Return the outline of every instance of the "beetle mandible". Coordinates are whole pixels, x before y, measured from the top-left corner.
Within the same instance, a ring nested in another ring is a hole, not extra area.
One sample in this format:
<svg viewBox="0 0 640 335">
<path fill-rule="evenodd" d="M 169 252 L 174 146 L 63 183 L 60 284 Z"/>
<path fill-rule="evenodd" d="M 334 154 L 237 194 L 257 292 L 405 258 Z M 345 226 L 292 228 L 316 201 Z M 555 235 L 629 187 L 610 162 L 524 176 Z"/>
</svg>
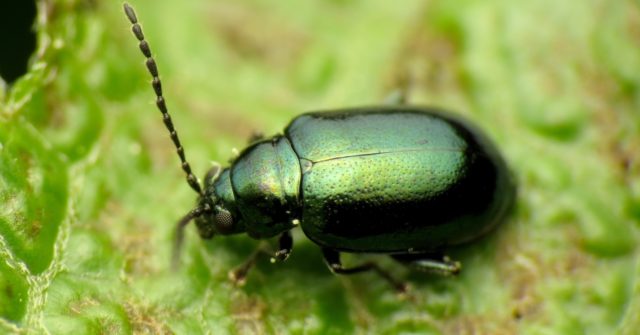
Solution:
<svg viewBox="0 0 640 335">
<path fill-rule="evenodd" d="M 292 251 L 293 241 L 290 231 L 299 225 L 306 236 L 321 248 L 325 260 L 331 271 L 338 274 L 350 274 L 374 270 L 397 289 L 403 290 L 405 286 L 372 261 L 346 268 L 340 261 L 340 252 L 386 254 L 401 262 L 422 270 L 455 275 L 460 269 L 459 263 L 442 256 L 443 249 L 474 241 L 497 226 L 508 214 L 514 203 L 516 186 L 504 160 L 492 142 L 472 124 L 439 110 L 402 104 L 353 108 L 303 114 L 293 119 L 282 134 L 255 141 L 245 149 L 225 168 L 216 165 L 207 172 L 202 186 L 192 172 L 166 106 L 156 65 L 132 7 L 125 3 L 124 10 L 144 56 L 156 96 L 156 104 L 174 143 L 189 185 L 198 195 L 197 205 L 177 223 L 174 251 L 180 249 L 186 224 L 194 220 L 201 238 L 209 239 L 215 236 L 245 233 L 255 239 L 267 239 L 279 236 L 279 245 L 272 258 L 285 261 Z M 242 280 L 255 259 L 251 259 L 234 274 L 236 280 Z"/>
</svg>

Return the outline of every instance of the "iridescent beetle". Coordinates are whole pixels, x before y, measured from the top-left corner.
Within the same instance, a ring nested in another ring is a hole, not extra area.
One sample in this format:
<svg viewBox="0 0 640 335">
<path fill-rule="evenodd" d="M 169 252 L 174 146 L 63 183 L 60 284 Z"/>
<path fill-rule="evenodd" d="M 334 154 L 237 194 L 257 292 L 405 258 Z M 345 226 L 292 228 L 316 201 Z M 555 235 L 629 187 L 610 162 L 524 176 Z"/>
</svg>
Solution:
<svg viewBox="0 0 640 335">
<path fill-rule="evenodd" d="M 441 254 L 446 248 L 474 241 L 497 226 L 509 214 L 514 202 L 516 188 L 505 162 L 492 142 L 477 128 L 465 121 L 436 109 L 401 104 L 390 106 L 375 106 L 306 113 L 294 118 L 282 134 L 256 141 L 242 151 L 229 167 L 215 166 L 205 175 L 203 187 L 192 172 L 166 106 L 156 65 L 132 7 L 125 3 L 124 9 L 143 53 L 157 99 L 156 104 L 174 143 L 189 185 L 198 195 L 198 205 L 179 221 L 176 232 L 175 250 L 180 250 L 184 227 L 194 220 L 201 238 L 209 239 L 215 236 L 245 233 L 255 239 L 266 239 L 279 236 L 279 246 L 272 258 L 282 261 L 292 252 L 293 241 L 290 231 L 299 225 L 306 236 L 319 246 L 331 271 L 340 274 L 351 274 L 374 270 L 400 291 L 405 286 L 372 261 L 352 267 L 344 267 L 340 260 L 340 252 L 386 254 L 417 269 L 455 275 L 461 266 Z M 243 279 L 254 260 L 252 259 L 234 273 L 237 280 Z"/>
</svg>

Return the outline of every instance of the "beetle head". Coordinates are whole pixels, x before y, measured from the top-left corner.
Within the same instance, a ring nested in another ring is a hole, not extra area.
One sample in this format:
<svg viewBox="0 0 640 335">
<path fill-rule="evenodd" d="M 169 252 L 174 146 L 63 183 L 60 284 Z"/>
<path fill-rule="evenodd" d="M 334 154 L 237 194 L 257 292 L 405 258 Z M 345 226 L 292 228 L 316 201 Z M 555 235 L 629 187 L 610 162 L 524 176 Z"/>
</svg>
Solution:
<svg viewBox="0 0 640 335">
<path fill-rule="evenodd" d="M 198 228 L 199 235 L 204 239 L 209 239 L 217 235 L 229 235 L 243 232 L 244 228 L 237 218 L 235 207 L 233 200 L 233 193 L 230 183 L 228 169 L 223 170 L 219 164 L 215 163 L 207 173 L 204 179 L 204 183 L 203 192 L 199 195 L 197 206 L 182 218 L 178 223 L 176 227 L 174 246 L 174 264 L 177 264 L 184 237 L 184 228 L 193 220 Z"/>
<path fill-rule="evenodd" d="M 230 235 L 244 232 L 244 226 L 240 219 L 236 205 L 234 193 L 231 183 L 229 169 L 227 168 L 223 169 L 215 162 L 204 178 L 204 184 L 205 194 L 201 195 L 199 201 L 199 207 L 211 210 L 205 212 L 202 216 L 195 220 L 201 237 L 207 239 L 217 235 Z"/>
</svg>

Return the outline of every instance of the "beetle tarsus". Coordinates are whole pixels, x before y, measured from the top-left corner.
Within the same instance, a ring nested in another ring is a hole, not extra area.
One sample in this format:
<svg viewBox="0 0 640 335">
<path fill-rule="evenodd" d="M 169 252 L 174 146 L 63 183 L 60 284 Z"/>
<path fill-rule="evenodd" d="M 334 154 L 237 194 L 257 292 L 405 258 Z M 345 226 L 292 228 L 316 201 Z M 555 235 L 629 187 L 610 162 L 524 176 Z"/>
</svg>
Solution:
<svg viewBox="0 0 640 335">
<path fill-rule="evenodd" d="M 325 261 L 332 272 L 336 274 L 349 275 L 355 274 L 368 271 L 374 271 L 385 280 L 399 293 L 406 293 L 407 289 L 407 285 L 395 278 L 385 270 L 380 267 L 377 263 L 371 262 L 367 262 L 350 268 L 346 268 L 342 265 L 339 252 L 333 249 L 323 248 L 322 251 Z"/>
<path fill-rule="evenodd" d="M 249 271 L 255 264 L 257 258 L 260 253 L 256 251 L 240 266 L 230 271 L 228 275 L 229 279 L 237 286 L 243 286 L 246 280 Z"/>
<path fill-rule="evenodd" d="M 285 261 L 289 256 L 292 250 L 293 244 L 293 239 L 290 231 L 283 232 L 279 239 L 279 250 L 274 253 L 267 248 L 262 244 L 256 248 L 244 263 L 228 273 L 229 278 L 235 285 L 239 286 L 243 285 L 249 272 L 255 265 L 259 256 L 271 256 L 271 262 L 273 263 L 277 261 Z"/>
<path fill-rule="evenodd" d="M 457 261 L 453 261 L 447 256 L 431 254 L 400 254 L 398 255 L 391 255 L 392 258 L 410 267 L 422 272 L 433 273 L 445 276 L 453 276 L 458 274 L 461 269 L 461 264 Z"/>
<path fill-rule="evenodd" d="M 263 244 L 260 244 L 247 259 L 244 263 L 229 272 L 228 275 L 229 279 L 237 286 L 241 286 L 244 285 L 247 276 L 250 270 L 255 266 L 257 259 L 261 256 L 271 256 L 271 252 L 265 248 Z"/>
<path fill-rule="evenodd" d="M 293 244 L 293 239 L 290 231 L 285 231 L 287 232 L 282 233 L 279 239 L 279 249 L 274 254 L 273 261 L 285 261 L 290 255 L 292 250 Z"/>
</svg>

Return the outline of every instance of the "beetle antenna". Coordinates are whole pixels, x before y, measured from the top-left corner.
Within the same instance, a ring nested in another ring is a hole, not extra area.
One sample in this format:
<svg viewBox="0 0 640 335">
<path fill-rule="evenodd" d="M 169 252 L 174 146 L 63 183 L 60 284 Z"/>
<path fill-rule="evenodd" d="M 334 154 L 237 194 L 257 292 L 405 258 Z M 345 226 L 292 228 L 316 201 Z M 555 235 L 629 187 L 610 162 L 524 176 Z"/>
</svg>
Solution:
<svg viewBox="0 0 640 335">
<path fill-rule="evenodd" d="M 197 207 L 184 216 L 178 223 L 176 227 L 173 250 L 172 251 L 172 260 L 171 264 L 173 269 L 177 269 L 179 267 L 180 259 L 180 255 L 184 239 L 184 229 L 189 222 L 200 216 L 205 212 L 201 207 Z"/>
<path fill-rule="evenodd" d="M 179 139 L 177 132 L 174 127 L 171 117 L 167 109 L 165 100 L 162 93 L 161 81 L 159 77 L 157 65 L 151 54 L 151 50 L 148 43 L 145 39 L 141 27 L 138 22 L 134 9 L 129 4 L 124 3 L 124 9 L 126 16 L 132 25 L 131 30 L 139 42 L 139 47 L 142 53 L 146 58 L 146 66 L 152 77 L 152 86 L 156 95 L 156 105 L 158 109 L 162 114 L 164 123 L 176 148 L 176 151 L 181 161 L 182 168 L 186 175 L 187 182 L 191 188 L 199 194 L 203 195 L 202 189 L 197 179 L 191 170 L 191 168 L 185 157 L 184 149 Z M 191 220 L 187 220 L 184 224 L 185 225 Z M 181 222 L 185 219 L 190 216 L 186 216 Z M 191 219 L 195 217 L 194 215 Z"/>
</svg>

